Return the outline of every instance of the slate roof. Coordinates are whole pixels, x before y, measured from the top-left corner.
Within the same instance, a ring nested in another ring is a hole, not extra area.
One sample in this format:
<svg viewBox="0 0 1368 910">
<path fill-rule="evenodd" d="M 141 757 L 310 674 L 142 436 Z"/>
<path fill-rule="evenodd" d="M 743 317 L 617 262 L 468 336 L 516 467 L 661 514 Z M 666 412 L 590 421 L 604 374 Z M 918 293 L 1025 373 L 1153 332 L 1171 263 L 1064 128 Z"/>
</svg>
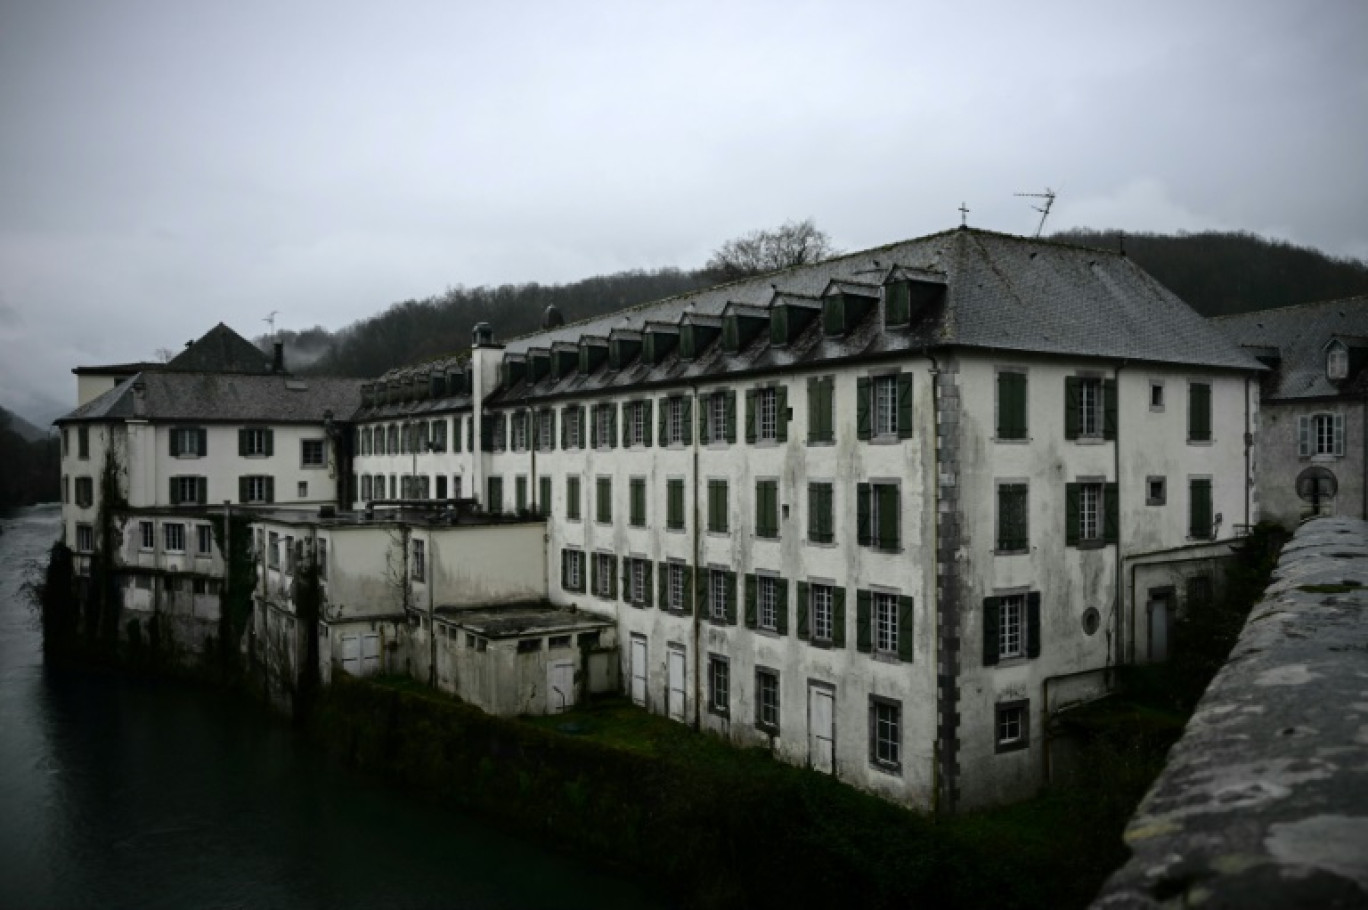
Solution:
<svg viewBox="0 0 1368 910">
<path fill-rule="evenodd" d="M 165 365 L 164 369 L 187 372 L 268 373 L 272 371 L 272 355 L 266 353 L 221 322 L 203 336 L 189 345 Z"/>
<path fill-rule="evenodd" d="M 1124 255 L 1117 253 L 973 229 L 961 228 L 698 291 L 509 340 L 505 350 L 512 355 L 562 342 L 577 343 L 582 336 L 608 337 L 613 328 L 641 329 L 647 321 L 677 322 L 687 314 L 720 317 L 728 303 L 765 307 L 784 295 L 820 296 L 833 281 L 879 286 L 894 267 L 931 279 L 943 276 L 947 290 L 937 303 L 916 312 L 909 327 L 884 329 L 879 307 L 843 337 L 826 336 L 818 319 L 789 345 L 773 346 L 765 333 L 733 355 L 714 343 L 691 362 L 672 353 L 656 366 L 635 362 L 615 371 L 604 365 L 589 375 L 574 373 L 557 380 L 545 376 L 534 385 L 525 380 L 496 394 L 494 403 L 613 389 L 645 383 L 668 383 L 841 360 L 856 360 L 954 345 L 1013 352 L 1030 352 L 1260 371 L 1264 367 Z"/>
<path fill-rule="evenodd" d="M 203 373 L 150 371 L 125 379 L 112 389 L 54 422 L 58 423 L 142 419 L 157 421 L 231 422 L 236 423 L 315 423 L 323 421 L 325 411 L 331 411 L 338 421 L 346 420 L 359 408 L 361 380 L 329 377 L 297 378 L 282 374 Z"/>
<path fill-rule="evenodd" d="M 1368 371 L 1361 370 L 1363 357 L 1353 357 L 1353 348 L 1368 349 L 1368 295 L 1211 318 L 1210 322 L 1230 339 L 1256 356 L 1277 357 L 1278 362 L 1273 374 L 1265 379 L 1263 390 L 1265 400 L 1287 400 L 1330 397 L 1357 390 L 1363 385 Z M 1350 374 L 1346 382 L 1337 384 L 1326 377 L 1326 346 L 1337 337 L 1351 349 Z"/>
</svg>

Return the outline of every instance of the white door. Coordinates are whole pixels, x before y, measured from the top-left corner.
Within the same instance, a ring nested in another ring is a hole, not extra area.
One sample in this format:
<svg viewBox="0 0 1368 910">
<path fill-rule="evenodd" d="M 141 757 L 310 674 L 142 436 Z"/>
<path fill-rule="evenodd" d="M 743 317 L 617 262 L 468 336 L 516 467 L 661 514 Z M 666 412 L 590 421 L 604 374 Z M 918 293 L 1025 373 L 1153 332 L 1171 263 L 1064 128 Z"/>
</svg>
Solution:
<svg viewBox="0 0 1368 910">
<path fill-rule="evenodd" d="M 1168 657 L 1168 644 L 1171 613 L 1169 598 L 1161 597 L 1148 602 L 1150 645 L 1150 662 L 1165 662 Z"/>
<path fill-rule="evenodd" d="M 825 773 L 832 773 L 834 769 L 834 689 L 823 685 L 809 684 L 809 762 L 815 770 Z"/>
<path fill-rule="evenodd" d="M 668 713 L 670 718 L 681 721 L 685 719 L 686 656 L 683 648 L 671 647 L 668 653 Z"/>
<path fill-rule="evenodd" d="M 354 676 L 360 675 L 360 644 L 358 636 L 352 635 L 342 637 L 342 669 L 347 673 Z"/>
<path fill-rule="evenodd" d="M 371 675 L 379 672 L 380 666 L 380 644 L 379 635 L 374 633 L 361 636 L 361 675 Z"/>
<path fill-rule="evenodd" d="M 547 668 L 547 712 L 552 714 L 564 712 L 574 705 L 576 700 L 574 683 L 575 667 L 574 661 L 567 659 L 551 661 Z"/>
<path fill-rule="evenodd" d="M 647 694 L 647 643 L 645 637 L 633 636 L 631 640 L 630 672 L 631 676 L 631 698 L 637 704 L 645 706 Z"/>
</svg>

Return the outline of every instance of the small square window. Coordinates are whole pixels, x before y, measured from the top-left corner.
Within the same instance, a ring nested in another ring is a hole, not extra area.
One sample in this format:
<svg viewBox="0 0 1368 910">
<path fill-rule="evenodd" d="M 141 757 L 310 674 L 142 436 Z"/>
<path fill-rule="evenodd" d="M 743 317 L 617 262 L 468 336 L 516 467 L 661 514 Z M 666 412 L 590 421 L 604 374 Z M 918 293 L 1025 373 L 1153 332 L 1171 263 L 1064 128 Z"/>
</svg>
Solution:
<svg viewBox="0 0 1368 910">
<path fill-rule="evenodd" d="M 995 743 L 997 754 L 1024 749 L 1029 746 L 1029 699 L 1002 703 L 996 705 L 995 718 Z"/>
<path fill-rule="evenodd" d="M 1163 411 L 1165 403 L 1164 394 L 1164 385 L 1160 382 L 1150 382 L 1150 393 L 1149 406 L 1151 411 Z"/>
<path fill-rule="evenodd" d="M 1166 504 L 1166 479 L 1161 476 L 1152 476 L 1147 478 L 1146 487 L 1146 504 L 1151 506 L 1162 505 Z"/>
</svg>

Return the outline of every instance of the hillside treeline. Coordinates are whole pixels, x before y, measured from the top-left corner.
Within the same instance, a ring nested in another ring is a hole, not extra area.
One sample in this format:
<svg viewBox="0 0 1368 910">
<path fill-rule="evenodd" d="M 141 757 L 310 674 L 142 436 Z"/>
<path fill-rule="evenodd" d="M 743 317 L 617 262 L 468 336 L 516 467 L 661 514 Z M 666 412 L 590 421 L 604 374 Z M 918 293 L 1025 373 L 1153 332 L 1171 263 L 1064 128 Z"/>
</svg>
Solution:
<svg viewBox="0 0 1368 910">
<path fill-rule="evenodd" d="M 1263 238 L 1247 232 L 1205 232 L 1173 234 L 1125 233 L 1124 250 L 1129 257 L 1204 316 L 1216 316 L 1368 294 L 1368 263 L 1357 259 L 1331 257 L 1315 249 Z M 1052 235 L 1051 239 L 1115 251 L 1122 244 L 1121 231 L 1074 229 Z"/>
<path fill-rule="evenodd" d="M 43 502 L 56 501 L 59 497 L 60 451 L 55 436 L 31 441 L 17 430 L 11 413 L 0 407 L 0 471 L 0 510 Z"/>
<path fill-rule="evenodd" d="M 721 277 L 718 269 L 706 267 L 698 270 L 664 269 L 611 274 L 562 285 L 525 284 L 453 289 L 427 299 L 402 301 L 333 334 L 320 327 L 301 332 L 281 332 L 293 370 L 373 378 L 392 368 L 467 350 L 472 327 L 483 320 L 491 323 L 499 340 L 537 330 L 547 305 L 556 305 L 568 323 L 707 286 Z M 1220 315 L 1368 293 L 1368 262 L 1327 256 L 1319 251 L 1245 233 L 1125 234 L 1125 253 L 1204 315 Z M 1050 239 L 1113 250 L 1121 247 L 1120 231 L 1076 229 L 1054 234 Z"/>
</svg>

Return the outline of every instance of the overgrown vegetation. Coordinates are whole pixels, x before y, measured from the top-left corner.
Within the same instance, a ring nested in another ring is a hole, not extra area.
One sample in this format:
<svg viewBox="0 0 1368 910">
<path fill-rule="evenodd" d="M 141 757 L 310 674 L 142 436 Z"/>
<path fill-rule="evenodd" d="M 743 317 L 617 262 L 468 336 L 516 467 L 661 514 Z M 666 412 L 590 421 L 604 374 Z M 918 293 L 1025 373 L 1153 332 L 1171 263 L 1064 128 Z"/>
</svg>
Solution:
<svg viewBox="0 0 1368 910">
<path fill-rule="evenodd" d="M 217 514 L 210 517 L 216 546 L 219 552 L 225 554 L 225 577 L 220 596 L 220 612 L 218 633 L 215 638 L 220 674 L 225 681 L 233 682 L 241 678 L 242 671 L 240 653 L 241 638 L 246 629 L 253 608 L 252 593 L 256 585 L 256 564 L 252 554 L 251 529 L 251 514 L 238 512 L 227 515 Z"/>
</svg>

